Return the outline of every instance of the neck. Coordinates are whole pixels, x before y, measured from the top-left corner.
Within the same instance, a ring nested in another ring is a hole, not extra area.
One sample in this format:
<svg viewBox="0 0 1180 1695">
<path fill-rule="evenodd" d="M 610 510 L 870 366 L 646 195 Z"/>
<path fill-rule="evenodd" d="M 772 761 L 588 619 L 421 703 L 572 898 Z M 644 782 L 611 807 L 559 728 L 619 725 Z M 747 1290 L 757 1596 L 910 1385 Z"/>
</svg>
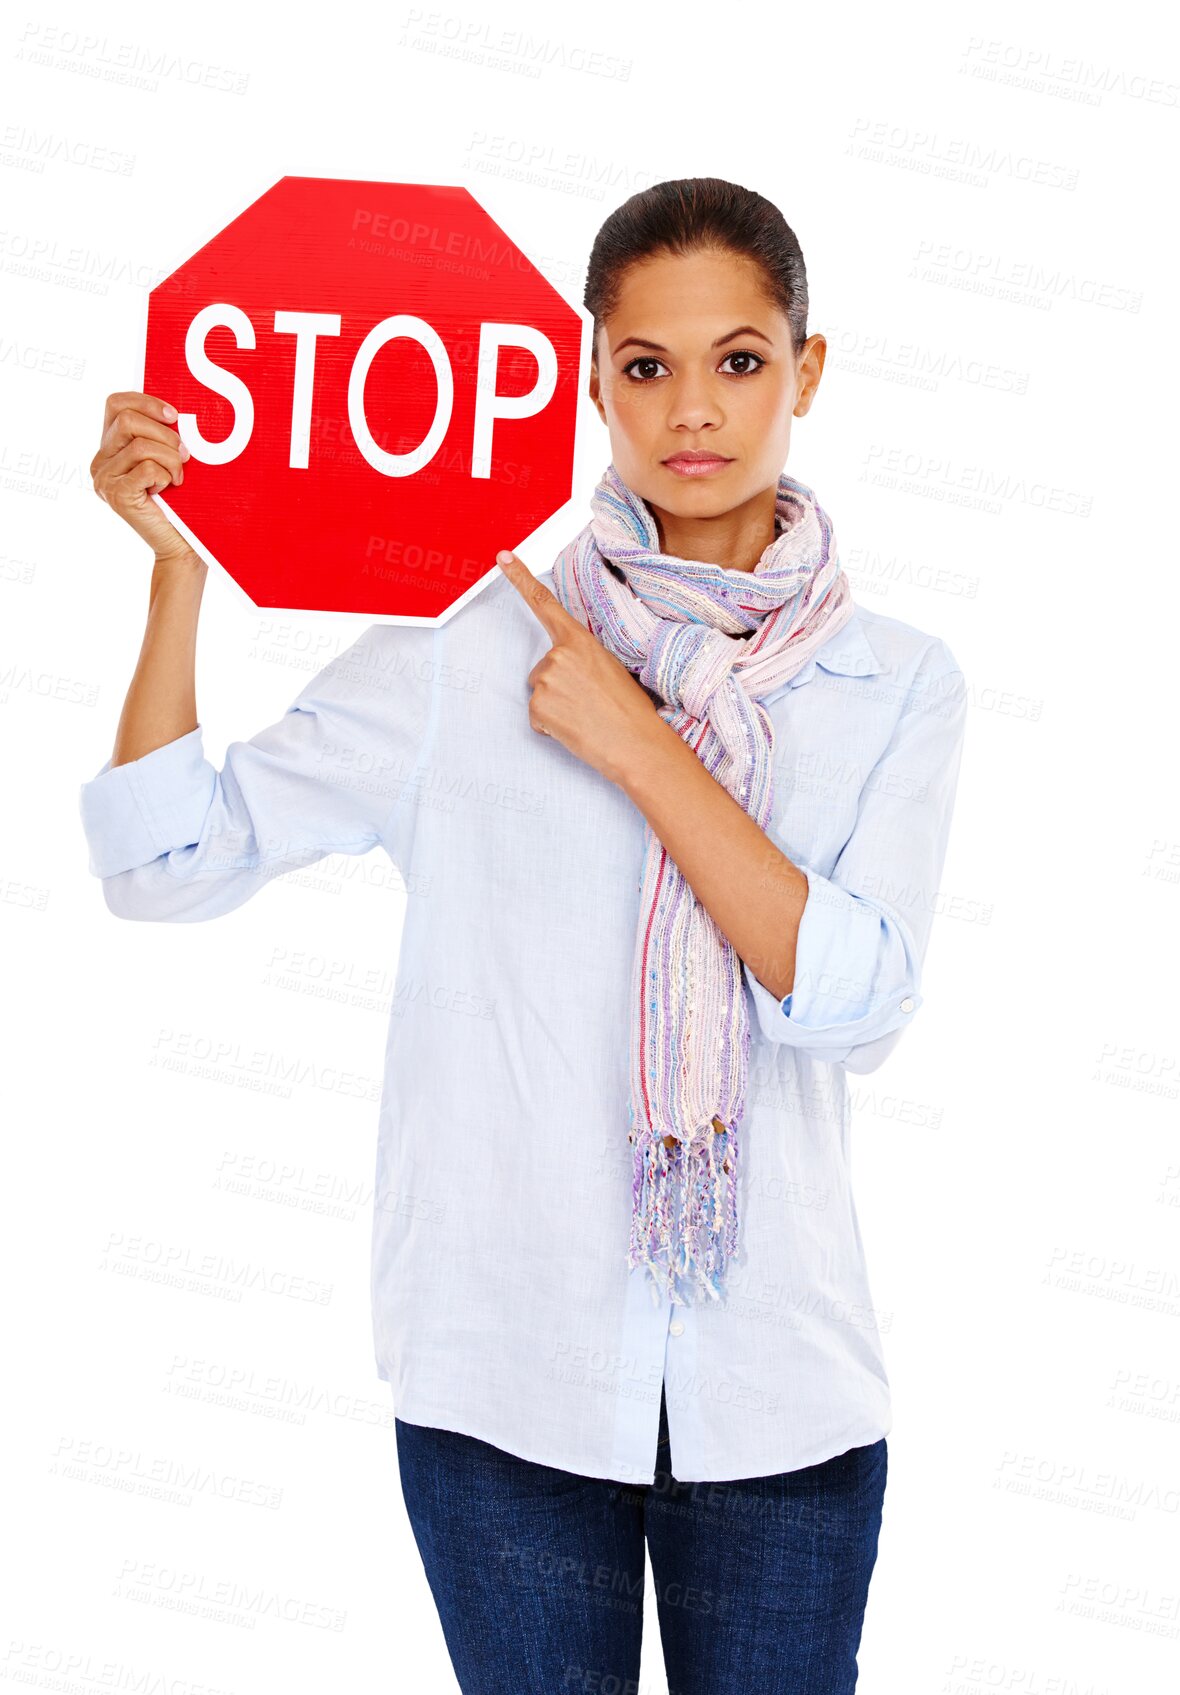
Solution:
<svg viewBox="0 0 1180 1695">
<path fill-rule="evenodd" d="M 668 512 L 649 500 L 645 501 L 656 522 L 661 550 L 665 555 L 751 572 L 775 536 L 777 483 L 730 511 L 714 516 L 693 516 Z"/>
</svg>

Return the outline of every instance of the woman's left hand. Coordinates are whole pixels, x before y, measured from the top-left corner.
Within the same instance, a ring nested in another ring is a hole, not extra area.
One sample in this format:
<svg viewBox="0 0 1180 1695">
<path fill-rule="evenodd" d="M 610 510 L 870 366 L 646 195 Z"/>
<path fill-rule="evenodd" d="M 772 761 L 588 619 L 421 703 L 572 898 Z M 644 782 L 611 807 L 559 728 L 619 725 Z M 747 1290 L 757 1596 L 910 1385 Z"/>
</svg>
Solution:
<svg viewBox="0 0 1180 1695">
<path fill-rule="evenodd" d="M 497 564 L 528 605 L 552 640 L 552 647 L 534 667 L 527 679 L 533 691 L 529 706 L 529 721 L 534 730 L 560 740 L 569 751 L 616 783 L 636 747 L 663 721 L 651 696 L 619 660 L 602 645 L 514 555 L 507 552 L 497 556 Z"/>
</svg>

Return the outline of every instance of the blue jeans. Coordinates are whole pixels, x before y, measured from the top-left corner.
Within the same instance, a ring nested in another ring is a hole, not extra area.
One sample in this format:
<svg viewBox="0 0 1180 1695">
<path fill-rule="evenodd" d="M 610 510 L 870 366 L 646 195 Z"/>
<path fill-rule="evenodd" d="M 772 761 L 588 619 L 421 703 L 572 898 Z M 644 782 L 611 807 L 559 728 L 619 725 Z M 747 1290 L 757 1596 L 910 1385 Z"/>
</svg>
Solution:
<svg viewBox="0 0 1180 1695">
<path fill-rule="evenodd" d="M 638 1695 L 646 1546 L 650 1556 L 669 1695 L 852 1695 L 870 1575 L 875 1562 L 887 1470 L 886 1438 L 790 1473 L 721 1483 L 680 1483 L 671 1475 L 666 1403 L 662 1397 L 655 1481 L 645 1486 L 585 1477 L 522 1459 L 468 1435 L 394 1421 L 404 1502 L 463 1695 Z"/>
</svg>

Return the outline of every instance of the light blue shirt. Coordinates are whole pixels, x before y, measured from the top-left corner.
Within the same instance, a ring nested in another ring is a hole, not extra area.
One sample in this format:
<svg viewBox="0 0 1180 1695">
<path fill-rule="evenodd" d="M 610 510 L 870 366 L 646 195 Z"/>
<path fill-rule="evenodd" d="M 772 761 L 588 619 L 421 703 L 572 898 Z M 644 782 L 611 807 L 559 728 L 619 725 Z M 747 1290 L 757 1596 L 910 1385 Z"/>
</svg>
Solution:
<svg viewBox="0 0 1180 1695">
<path fill-rule="evenodd" d="M 850 1184 L 848 1075 L 879 1068 L 922 1006 L 921 976 L 948 838 L 966 717 L 965 679 L 945 641 L 861 607 L 792 680 L 763 699 L 775 729 L 775 809 L 769 835 L 808 877 L 791 994 L 780 1000 L 744 966 L 751 1023 L 749 1090 L 741 1141 L 739 1253 L 729 1268 L 726 1304 L 672 1308 L 626 1260 L 631 1211 L 631 1148 L 627 1138 L 629 988 L 646 820 L 621 789 L 528 723 L 529 673 L 551 642 L 513 586 L 501 577 L 438 628 L 374 624 L 306 685 L 277 723 L 229 746 L 220 771 L 204 757 L 201 728 L 81 784 L 80 805 L 91 865 L 115 916 L 187 923 L 229 914 L 276 876 L 334 853 L 387 852 L 407 886 L 379 1117 L 372 1243 L 372 1309 L 377 1369 L 402 1420 L 471 1434 L 517 1455 L 576 1473 L 637 1483 L 654 1481 L 661 1382 L 666 1384 L 673 1473 L 684 1482 L 735 1479 L 795 1469 L 877 1440 L 891 1428 L 887 1378 Z"/>
</svg>

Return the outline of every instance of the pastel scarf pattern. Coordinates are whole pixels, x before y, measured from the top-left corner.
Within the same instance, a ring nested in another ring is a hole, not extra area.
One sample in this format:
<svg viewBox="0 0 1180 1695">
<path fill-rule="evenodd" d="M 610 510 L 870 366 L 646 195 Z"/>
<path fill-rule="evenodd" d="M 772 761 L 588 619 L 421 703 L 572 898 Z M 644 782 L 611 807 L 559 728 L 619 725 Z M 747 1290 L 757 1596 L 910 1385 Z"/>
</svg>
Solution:
<svg viewBox="0 0 1180 1695">
<path fill-rule="evenodd" d="M 591 498 L 592 520 L 557 557 L 552 587 L 564 606 L 656 696 L 659 713 L 691 746 L 711 774 L 765 830 L 773 809 L 773 725 L 759 698 L 792 677 L 855 611 L 831 523 L 809 488 L 782 472 L 776 491 L 776 535 L 751 572 L 661 554 L 656 523 L 646 503 L 625 484 L 611 463 Z M 727 1266 L 738 1248 L 739 1127 L 745 1110 L 750 1033 L 740 957 L 647 825 L 631 991 L 629 1140 L 633 1146 L 633 1201 L 628 1266 L 647 1268 L 656 1302 L 662 1288 L 676 1306 L 699 1298 L 724 1299 Z"/>
</svg>

